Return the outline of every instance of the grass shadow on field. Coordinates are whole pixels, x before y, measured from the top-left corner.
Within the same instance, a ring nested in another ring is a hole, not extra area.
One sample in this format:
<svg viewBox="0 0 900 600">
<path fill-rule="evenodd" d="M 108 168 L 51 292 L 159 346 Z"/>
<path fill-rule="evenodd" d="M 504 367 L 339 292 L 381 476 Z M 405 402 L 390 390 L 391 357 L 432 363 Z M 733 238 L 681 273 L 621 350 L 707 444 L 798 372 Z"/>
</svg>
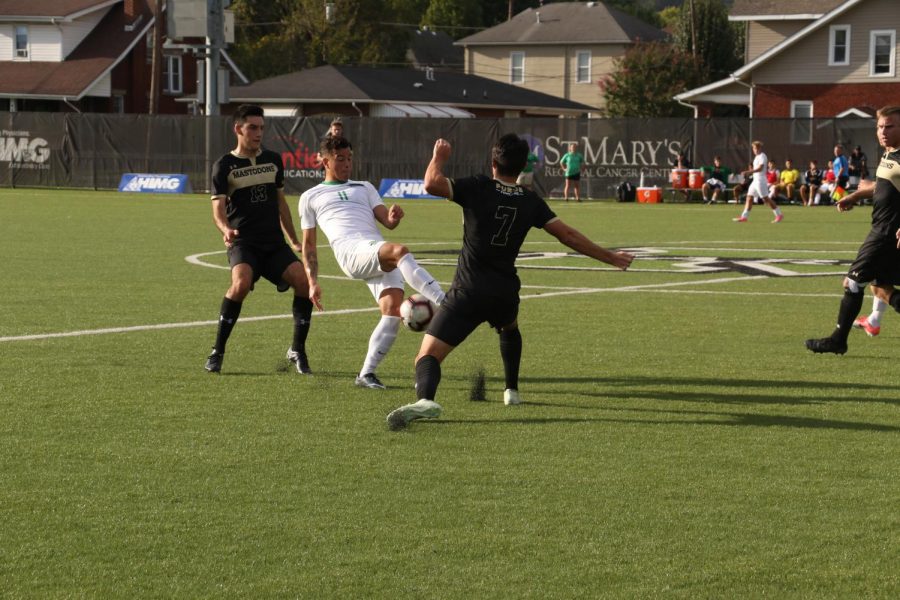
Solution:
<svg viewBox="0 0 900 600">
<path fill-rule="evenodd" d="M 830 402 L 874 402 L 900 406 L 900 387 L 874 384 L 844 384 L 832 382 L 789 381 L 733 378 L 671 377 L 547 377 L 522 377 L 521 382 L 538 384 L 537 388 L 529 388 L 529 395 L 574 395 L 570 391 L 545 387 L 552 383 L 604 386 L 595 392 L 578 391 L 576 396 L 629 400 L 639 399 L 690 402 L 708 402 L 728 404 L 822 404 Z M 866 391 L 892 394 L 890 398 L 872 398 L 859 394 Z M 795 394 L 779 394 L 769 390 L 792 390 Z M 719 391 L 697 390 L 705 387 L 715 388 Z M 747 393 L 754 389 L 764 390 L 759 393 Z M 592 405 L 580 408 L 596 408 Z M 834 394 L 839 389 L 843 394 Z M 655 387 L 662 389 L 645 389 Z"/>
<path fill-rule="evenodd" d="M 557 417 L 514 418 L 458 420 L 446 419 L 428 422 L 437 425 L 467 424 L 486 425 L 543 425 L 585 423 L 611 423 L 641 425 L 699 425 L 761 427 L 784 427 L 806 429 L 822 429 L 900 433 L 900 427 L 888 425 L 838 420 L 727 412 L 637 410 L 641 412 L 673 415 L 673 419 L 651 419 L 612 417 L 583 418 L 569 417 Z M 615 412 L 634 412 L 631 408 Z M 684 416 L 694 416 L 690 419 L 678 418 Z"/>
</svg>

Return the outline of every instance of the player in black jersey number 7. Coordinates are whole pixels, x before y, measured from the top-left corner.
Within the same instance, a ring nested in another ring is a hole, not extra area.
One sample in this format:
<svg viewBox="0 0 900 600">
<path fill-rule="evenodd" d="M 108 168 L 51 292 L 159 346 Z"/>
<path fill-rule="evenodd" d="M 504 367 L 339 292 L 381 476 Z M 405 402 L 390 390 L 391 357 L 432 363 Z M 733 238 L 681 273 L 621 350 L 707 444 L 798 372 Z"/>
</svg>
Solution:
<svg viewBox="0 0 900 600">
<path fill-rule="evenodd" d="M 607 250 L 594 243 L 581 233 L 559 219 L 541 197 L 516 184 L 516 178 L 525 165 L 529 150 L 528 143 L 511 133 L 501 137 L 491 150 L 492 178 L 482 175 L 451 180 L 443 174 L 443 167 L 451 155 L 451 145 L 441 138 L 435 142 L 432 159 L 425 174 L 425 188 L 428 193 L 449 199 L 463 208 L 463 245 L 452 285 L 424 337 L 415 362 L 417 402 L 400 407 L 387 416 L 389 429 L 403 429 L 411 420 L 438 417 L 442 409 L 434 400 L 441 375 L 441 361 L 485 320 L 498 331 L 505 376 L 504 404 L 519 405 L 518 381 L 522 342 L 517 322 L 520 284 L 514 262 L 531 227 L 542 228 L 565 245 L 585 255 L 624 270 L 630 266 L 634 256 L 626 252 Z"/>
</svg>

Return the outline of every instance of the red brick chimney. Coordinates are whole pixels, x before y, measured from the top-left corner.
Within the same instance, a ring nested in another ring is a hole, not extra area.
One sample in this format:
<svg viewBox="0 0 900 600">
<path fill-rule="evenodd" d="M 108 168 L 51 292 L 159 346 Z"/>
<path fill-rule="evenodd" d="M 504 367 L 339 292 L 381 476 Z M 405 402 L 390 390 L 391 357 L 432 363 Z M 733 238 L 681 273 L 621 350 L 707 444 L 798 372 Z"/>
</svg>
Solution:
<svg viewBox="0 0 900 600">
<path fill-rule="evenodd" d="M 124 0 L 124 13 L 128 22 L 131 22 L 136 16 L 144 13 L 146 6 L 146 0 Z"/>
</svg>

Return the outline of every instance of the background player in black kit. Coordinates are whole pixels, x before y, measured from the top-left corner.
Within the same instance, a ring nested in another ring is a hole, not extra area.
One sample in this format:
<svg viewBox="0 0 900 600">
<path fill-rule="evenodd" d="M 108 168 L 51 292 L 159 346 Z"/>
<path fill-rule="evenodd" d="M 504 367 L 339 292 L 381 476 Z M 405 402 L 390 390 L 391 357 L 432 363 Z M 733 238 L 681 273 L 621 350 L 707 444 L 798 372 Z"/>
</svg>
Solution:
<svg viewBox="0 0 900 600">
<path fill-rule="evenodd" d="M 871 281 L 874 294 L 900 312 L 900 292 L 893 288 L 900 283 L 900 204 L 900 106 L 889 106 L 879 110 L 877 114 L 877 136 L 885 151 L 878 166 L 874 183 L 867 180 L 861 182 L 858 190 L 837 202 L 838 211 L 848 211 L 863 198 L 873 198 L 872 226 L 844 280 L 844 295 L 840 305 L 836 327 L 830 337 L 806 340 L 806 346 L 811 352 L 843 354 L 847 351 L 847 340 L 854 322 L 862 306 L 865 285 Z"/>
<path fill-rule="evenodd" d="M 432 158 L 425 175 L 425 188 L 428 193 L 452 200 L 463 208 L 464 228 L 463 245 L 452 285 L 428 329 L 416 358 L 416 389 L 419 400 L 392 411 L 387 418 L 390 429 L 401 429 L 414 419 L 439 417 L 442 409 L 434 400 L 441 375 L 441 361 L 485 320 L 498 331 L 505 376 L 504 404 L 519 405 L 518 378 L 522 347 L 522 339 L 517 323 L 520 284 L 514 262 L 531 227 L 542 228 L 567 246 L 585 255 L 625 270 L 631 263 L 634 255 L 605 249 L 595 244 L 578 231 L 562 222 L 542 199 L 533 192 L 515 184 L 516 178 L 525 166 L 529 148 L 527 143 L 514 134 L 506 134 L 492 148 L 491 159 L 493 179 L 483 175 L 452 180 L 443 175 L 442 170 L 451 153 L 450 143 L 442 139 L 436 140 Z"/>
<path fill-rule="evenodd" d="M 233 127 L 237 140 L 236 148 L 216 161 L 212 170 L 212 203 L 214 223 L 223 235 L 231 268 L 231 284 L 222 302 L 215 345 L 204 366 L 209 373 L 221 371 L 226 342 L 241 312 L 242 303 L 261 276 L 278 286 L 289 285 L 294 291 L 293 305 L 294 329 L 292 344 L 286 356 L 300 373 L 311 373 L 304 348 L 311 321 L 312 303 L 308 297 L 308 282 L 302 265 L 292 250 L 302 251 L 283 192 L 284 170 L 280 154 L 261 148 L 264 124 L 262 107 L 241 104 L 235 113 Z M 291 242 L 290 248 L 285 241 L 285 235 Z"/>
</svg>

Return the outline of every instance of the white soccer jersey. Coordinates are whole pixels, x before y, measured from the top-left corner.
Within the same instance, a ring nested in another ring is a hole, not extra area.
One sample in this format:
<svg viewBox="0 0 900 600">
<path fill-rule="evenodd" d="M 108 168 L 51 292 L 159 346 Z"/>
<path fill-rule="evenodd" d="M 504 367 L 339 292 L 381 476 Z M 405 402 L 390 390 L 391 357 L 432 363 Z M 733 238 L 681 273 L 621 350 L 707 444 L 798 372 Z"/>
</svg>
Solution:
<svg viewBox="0 0 900 600">
<path fill-rule="evenodd" d="M 755 169 L 761 167 L 763 168 L 753 174 L 754 179 L 761 181 L 768 186 L 768 181 L 766 181 L 766 173 L 769 168 L 769 158 L 765 152 L 761 152 L 753 158 L 753 168 Z"/>
<path fill-rule="evenodd" d="M 299 205 L 299 211 L 302 229 L 312 229 L 318 225 L 326 235 L 332 248 L 347 240 L 384 240 L 373 214 L 374 208 L 384 203 L 377 191 L 369 182 L 348 180 L 340 183 L 322 183 L 301 194 Z"/>
</svg>

